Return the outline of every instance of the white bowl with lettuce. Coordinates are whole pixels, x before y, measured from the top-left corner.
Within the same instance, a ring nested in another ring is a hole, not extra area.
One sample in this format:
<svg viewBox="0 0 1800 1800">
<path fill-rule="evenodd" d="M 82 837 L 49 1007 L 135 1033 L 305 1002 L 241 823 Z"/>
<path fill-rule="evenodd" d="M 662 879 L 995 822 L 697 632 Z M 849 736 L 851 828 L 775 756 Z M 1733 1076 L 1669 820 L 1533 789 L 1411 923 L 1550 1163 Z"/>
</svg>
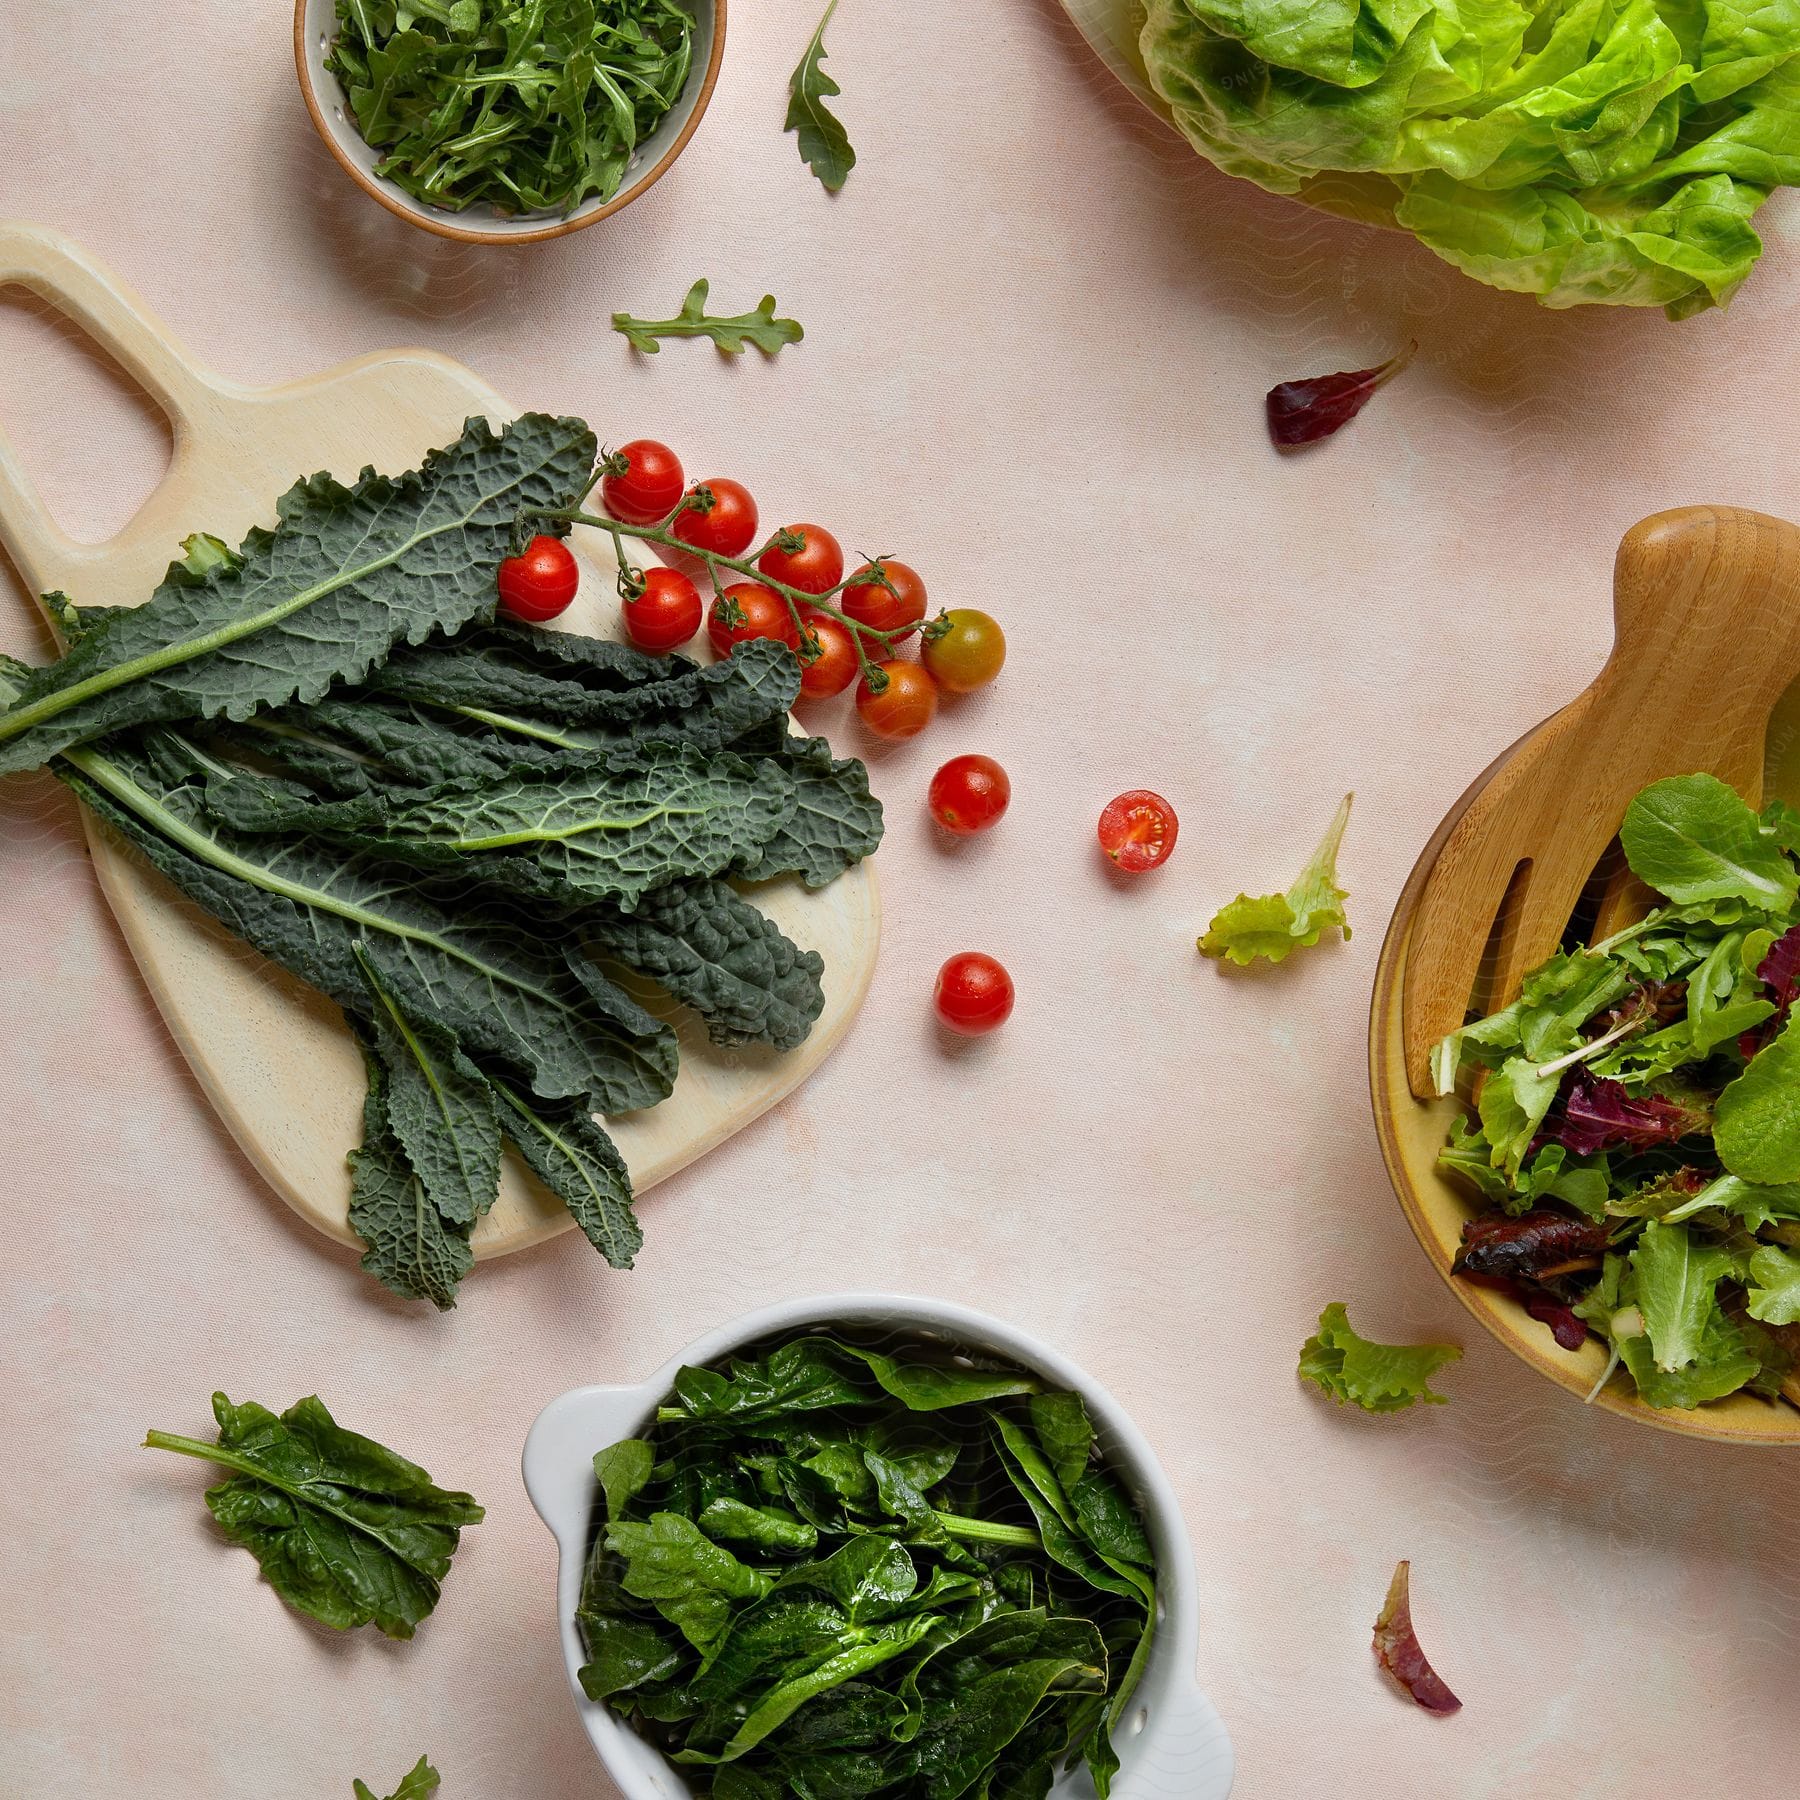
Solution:
<svg viewBox="0 0 1800 1800">
<path fill-rule="evenodd" d="M 1786 7 L 1744 15 L 1656 0 L 1600 9 L 1565 0 L 1454 9 L 1420 0 L 1296 7 L 1287 0 L 1064 0 L 1100 53 L 1219 168 L 1328 211 L 1402 228 L 1473 278 L 1561 309 L 1586 304 L 1660 306 L 1677 320 L 1728 302 L 1761 252 L 1751 219 L 1773 188 L 1800 182 L 1800 137 L 1790 124 L 1800 96 L 1800 13 Z"/>
<path fill-rule="evenodd" d="M 1033 1335 L 952 1302 L 875 1294 L 845 1294 L 790 1301 L 756 1311 L 703 1337 L 654 1375 L 633 1385 L 579 1387 L 547 1405 L 531 1429 L 522 1458 L 527 1493 L 560 1546 L 557 1618 L 571 1693 L 599 1757 L 629 1800 L 677 1800 L 695 1792 L 688 1778 L 704 1776 L 719 1794 L 776 1792 L 726 1776 L 732 1765 L 683 1772 L 605 1702 L 588 1698 L 580 1676 L 589 1656 L 577 1619 L 591 1552 L 616 1495 L 602 1495 L 595 1454 L 653 1431 L 679 1376 L 776 1343 L 838 1333 L 844 1342 L 917 1347 L 927 1354 L 1021 1372 L 1045 1389 L 1080 1395 L 1094 1431 L 1094 1461 L 1130 1498 L 1155 1559 L 1156 1622 L 1128 1708 L 1111 1733 L 1119 1767 L 1109 1786 L 1112 1800 L 1225 1800 L 1233 1780 L 1233 1752 L 1220 1718 L 1194 1682 L 1201 1619 L 1192 1549 L 1175 1494 L 1146 1439 L 1116 1402 L 1081 1370 Z M 1053 1793 L 1075 1800 L 1096 1790 L 1085 1768 L 1058 1779 Z"/>
</svg>

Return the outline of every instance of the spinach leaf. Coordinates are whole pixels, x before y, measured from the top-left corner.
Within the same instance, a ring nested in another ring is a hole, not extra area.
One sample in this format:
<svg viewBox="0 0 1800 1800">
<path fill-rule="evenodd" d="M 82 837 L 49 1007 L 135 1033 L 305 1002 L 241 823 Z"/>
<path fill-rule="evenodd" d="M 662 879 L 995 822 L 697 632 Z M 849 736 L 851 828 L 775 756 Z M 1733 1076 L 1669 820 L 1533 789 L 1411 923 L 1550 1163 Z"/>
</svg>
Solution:
<svg viewBox="0 0 1800 1800">
<path fill-rule="evenodd" d="M 1676 904 L 1737 900 L 1761 912 L 1784 913 L 1793 907 L 1800 884 L 1794 866 L 1773 838 L 1765 833 L 1757 815 L 1726 783 L 1708 774 L 1669 777 L 1646 788 L 1629 804 L 1619 837 L 1634 874 Z"/>
<path fill-rule="evenodd" d="M 784 129 L 798 133 L 799 154 L 824 187 L 833 192 L 841 190 L 857 158 L 844 127 L 825 102 L 841 95 L 841 88 L 822 66 L 826 53 L 824 34 L 835 13 L 838 0 L 831 0 L 789 82 L 790 98 Z"/>
<path fill-rule="evenodd" d="M 443 1491 L 422 1469 L 374 1441 L 338 1426 L 316 1395 L 300 1401 L 279 1417 L 254 1402 L 235 1405 L 219 1392 L 212 1399 L 220 1434 L 215 1444 L 152 1429 L 145 1445 L 208 1460 L 235 1471 L 229 1479 L 207 1491 L 206 1503 L 226 1535 L 255 1554 L 267 1579 L 290 1604 L 329 1627 L 347 1629 L 373 1622 L 387 1636 L 406 1639 L 434 1608 L 464 1527 L 481 1522 L 485 1511 L 466 1493 Z"/>
<path fill-rule="evenodd" d="M 1065 1490 L 1072 1490 L 1088 1467 L 1093 1445 L 1093 1431 L 1084 1403 L 1079 1395 L 1071 1392 L 1034 1393 L 1029 1402 L 1029 1415 L 1032 1427 L 1057 1479 Z"/>
<path fill-rule="evenodd" d="M 775 297 L 766 294 L 754 311 L 738 315 L 708 315 L 709 282 L 704 277 L 693 284 L 677 316 L 661 320 L 644 320 L 620 311 L 612 314 L 612 328 L 626 337 L 633 349 L 646 354 L 659 354 L 662 338 L 709 337 L 722 352 L 739 356 L 749 344 L 771 358 L 785 346 L 803 341 L 804 330 L 796 319 L 776 317 Z"/>
<path fill-rule="evenodd" d="M 422 1756 L 416 1765 L 387 1800 L 424 1800 L 424 1797 L 435 1793 L 440 1783 L 439 1773 L 430 1765 L 428 1757 Z M 377 1795 L 359 1778 L 353 1785 L 354 1800 L 377 1800 Z"/>
<path fill-rule="evenodd" d="M 0 718 L 0 774 L 38 767 L 59 751 L 109 732 L 153 722 L 224 716 L 235 719 L 293 699 L 316 700 L 334 680 L 359 677 L 397 642 L 461 624 L 494 608 L 496 573 L 522 511 L 565 509 L 586 490 L 595 459 L 596 439 L 579 421 L 528 413 L 496 435 L 482 419 L 471 419 L 458 443 L 429 455 L 419 470 L 394 478 L 368 471 L 350 488 L 321 473 L 299 483 L 280 501 L 277 527 L 250 533 L 236 562 L 197 576 L 177 563 L 148 602 L 111 613 L 55 663 L 33 671 Z"/>
<path fill-rule="evenodd" d="M 609 1520 L 623 1518 L 628 1504 L 648 1485 L 654 1466 L 654 1452 L 650 1444 L 642 1440 L 624 1440 L 597 1453 L 594 1458 L 595 1473 L 604 1497 L 606 1516 Z"/>
<path fill-rule="evenodd" d="M 761 1598 L 768 1593 L 771 1579 L 710 1541 L 694 1522 L 675 1513 L 659 1512 L 643 1523 L 615 1521 L 607 1525 L 605 1548 L 626 1560 L 621 1585 L 628 1594 L 654 1602 L 659 1612 L 703 1655 L 719 1646 L 730 1627 L 732 1602 Z"/>
</svg>

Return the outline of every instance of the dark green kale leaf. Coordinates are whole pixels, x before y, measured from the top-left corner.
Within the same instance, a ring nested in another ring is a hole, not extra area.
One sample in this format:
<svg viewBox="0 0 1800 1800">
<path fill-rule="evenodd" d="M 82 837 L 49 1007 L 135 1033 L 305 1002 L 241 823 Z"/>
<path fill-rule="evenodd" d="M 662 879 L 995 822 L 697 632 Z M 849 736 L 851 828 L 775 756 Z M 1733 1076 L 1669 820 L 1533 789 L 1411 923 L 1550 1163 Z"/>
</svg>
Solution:
<svg viewBox="0 0 1800 1800">
<path fill-rule="evenodd" d="M 153 1430 L 145 1445 L 211 1461 L 235 1471 L 228 1480 L 206 1492 L 207 1504 L 226 1535 L 255 1554 L 267 1579 L 292 1606 L 330 1627 L 346 1630 L 372 1622 L 387 1636 L 406 1639 L 434 1608 L 464 1527 L 482 1522 L 484 1511 L 468 1494 L 438 1489 L 426 1471 L 372 1440 L 340 1427 L 316 1396 L 302 1400 L 279 1417 L 257 1403 L 234 1404 L 217 1392 L 212 1402 L 220 1433 L 216 1444 Z"/>
</svg>

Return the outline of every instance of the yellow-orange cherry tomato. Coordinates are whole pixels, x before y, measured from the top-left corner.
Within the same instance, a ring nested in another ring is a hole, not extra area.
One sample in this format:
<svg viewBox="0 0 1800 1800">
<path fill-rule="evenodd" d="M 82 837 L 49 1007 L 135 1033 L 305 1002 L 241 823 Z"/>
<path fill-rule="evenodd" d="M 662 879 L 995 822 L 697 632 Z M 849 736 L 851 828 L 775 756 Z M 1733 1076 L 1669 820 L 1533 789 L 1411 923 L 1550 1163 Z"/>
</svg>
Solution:
<svg viewBox="0 0 1800 1800">
<path fill-rule="evenodd" d="M 974 609 L 952 609 L 947 613 L 948 629 L 940 635 L 926 639 L 920 654 L 925 667 L 944 689 L 956 693 L 970 692 L 992 682 L 1000 672 L 1006 657 L 1006 641 L 1001 627 L 990 615 Z"/>
</svg>

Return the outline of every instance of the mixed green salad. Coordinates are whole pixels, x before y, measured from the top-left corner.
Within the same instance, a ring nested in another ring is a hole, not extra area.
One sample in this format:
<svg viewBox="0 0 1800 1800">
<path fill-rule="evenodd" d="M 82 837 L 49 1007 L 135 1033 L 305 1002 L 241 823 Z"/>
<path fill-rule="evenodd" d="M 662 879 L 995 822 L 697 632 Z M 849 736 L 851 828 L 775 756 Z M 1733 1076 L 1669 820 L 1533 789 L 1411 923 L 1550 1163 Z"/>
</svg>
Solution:
<svg viewBox="0 0 1800 1800">
<path fill-rule="evenodd" d="M 381 156 L 375 172 L 424 203 L 455 212 L 483 203 L 504 214 L 571 213 L 590 197 L 609 198 L 618 190 L 639 149 L 679 100 L 691 76 L 694 18 L 678 0 L 337 0 L 338 32 L 325 65 L 341 82 L 361 136 Z"/>
<path fill-rule="evenodd" d="M 1437 1050 L 1433 1069 L 1440 1094 L 1473 1075 L 1477 1118 L 1457 1124 L 1440 1164 L 1474 1188 L 1484 1205 L 1465 1225 L 1456 1274 L 1511 1291 L 1566 1349 L 1579 1348 L 1591 1334 L 1611 1349 L 1603 1384 L 1621 1367 L 1647 1405 L 1688 1409 L 1742 1390 L 1772 1398 L 1784 1389 L 1800 1345 L 1800 1031 L 1792 1012 L 1800 981 L 1800 814 L 1778 801 L 1757 814 L 1721 780 L 1699 773 L 1655 782 L 1630 803 L 1619 837 L 1631 871 L 1663 899 L 1646 917 L 1597 944 L 1565 948 L 1528 977 L 1517 1002 L 1450 1035 Z"/>
<path fill-rule="evenodd" d="M 785 643 L 749 643 L 711 667 L 568 633 L 518 628 L 496 621 L 497 570 L 545 514 L 568 510 L 601 478 L 596 439 L 582 421 L 527 414 L 497 433 L 481 420 L 406 475 L 304 479 L 281 500 L 276 528 L 252 532 L 238 552 L 201 537 L 142 606 L 77 608 L 53 595 L 70 649 L 43 668 L 0 662 L 0 775 L 47 765 L 176 888 L 260 952 L 344 1007 L 369 1073 L 362 1148 L 354 1155 L 350 1222 L 369 1246 L 363 1265 L 395 1292 L 448 1307 L 472 1263 L 471 1232 L 497 1196 L 503 1143 L 510 1143 L 614 1266 L 629 1267 L 641 1240 L 625 1164 L 597 1118 L 652 1107 L 671 1093 L 679 1064 L 674 1007 L 698 1017 L 715 1043 L 795 1048 L 823 1010 L 822 959 L 796 946 L 733 883 L 790 874 L 817 888 L 875 849 L 882 819 L 862 765 L 788 729 L 802 671 Z"/>
<path fill-rule="evenodd" d="M 1800 4 L 1785 0 L 1754 9 L 1659 0 L 1499 0 L 1474 7 L 1409 0 L 1294 5 L 1293 0 L 1149 0 L 1140 44 L 1151 82 L 1195 147 L 1221 168 L 1273 190 L 1394 222 L 1469 275 L 1560 308 L 1589 303 L 1663 307 L 1675 319 L 1727 302 L 1762 250 L 1751 220 L 1773 189 L 1800 180 Z"/>
<path fill-rule="evenodd" d="M 1131 1498 L 1102 1460 L 1080 1395 L 1047 1389 L 1019 1369 L 912 1341 L 870 1343 L 810 1332 L 743 1354 L 722 1368 L 684 1367 L 645 1435 L 612 1445 L 595 1456 L 600 1512 L 577 1620 L 589 1658 L 580 1675 L 589 1698 L 607 1702 L 674 1761 L 695 1793 L 716 1800 L 1042 1800 L 1063 1768 L 1084 1763 L 1103 1798 L 1119 1766 L 1111 1741 L 1148 1661 L 1157 1613 L 1152 1551 Z"/>
</svg>

